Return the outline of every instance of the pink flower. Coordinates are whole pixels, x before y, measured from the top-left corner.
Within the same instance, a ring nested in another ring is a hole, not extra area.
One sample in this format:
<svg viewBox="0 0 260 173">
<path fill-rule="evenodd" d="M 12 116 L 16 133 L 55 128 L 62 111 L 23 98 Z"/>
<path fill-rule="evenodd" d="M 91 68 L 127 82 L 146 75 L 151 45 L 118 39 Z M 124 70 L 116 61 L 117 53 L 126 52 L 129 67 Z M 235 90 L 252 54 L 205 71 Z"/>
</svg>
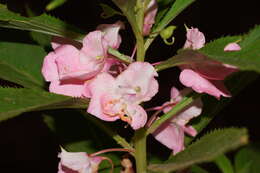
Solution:
<svg viewBox="0 0 260 173">
<path fill-rule="evenodd" d="M 241 50 L 241 47 L 236 43 L 230 43 L 224 47 L 224 51 L 237 51 Z"/>
<path fill-rule="evenodd" d="M 130 124 L 134 130 L 143 127 L 147 120 L 147 115 L 143 108 L 139 105 L 141 102 L 148 101 L 158 92 L 158 83 L 154 78 L 157 74 L 153 66 L 148 63 L 142 62 L 136 62 L 129 65 L 128 68 L 115 78 L 111 75 L 107 73 L 102 73 L 97 76 L 89 85 L 89 89 L 92 96 L 89 106 L 87 111 L 91 114 L 103 120 L 108 121 L 114 121 L 120 119 Z"/>
<path fill-rule="evenodd" d="M 205 37 L 203 33 L 201 32 L 196 28 L 190 28 L 192 29 L 187 29 L 186 38 L 187 38 L 185 44 L 184 43 L 184 48 L 197 49 L 199 49 L 203 47 L 205 43 Z"/>
<path fill-rule="evenodd" d="M 81 152 L 76 152 L 74 153 L 68 152 L 63 149 L 62 148 L 62 152 L 57 156 L 61 159 L 60 160 L 58 168 L 58 173 L 81 173 L 96 173 L 98 169 L 98 166 L 103 159 L 104 158 L 96 156 L 92 157 L 88 156 L 87 153 Z"/>
<path fill-rule="evenodd" d="M 144 22 L 143 29 L 143 34 L 144 36 L 149 35 L 152 27 L 155 22 L 155 18 L 157 13 L 158 8 L 156 0 L 151 0 L 149 3 L 145 12 Z"/>
<path fill-rule="evenodd" d="M 192 126 L 186 125 L 192 118 L 196 117 L 201 114 L 203 105 L 200 99 L 197 99 L 193 104 L 187 107 L 181 112 L 176 115 L 168 121 L 161 125 L 153 134 L 156 139 L 170 149 L 173 150 L 173 154 L 175 154 L 181 151 L 185 148 L 184 145 L 184 133 L 186 133 L 192 136 L 196 136 L 197 132 Z M 189 92 L 191 92 L 187 88 L 179 92 L 175 87 L 172 87 L 171 92 L 171 98 L 170 102 L 167 102 L 163 105 L 167 105 L 171 104 L 175 105 L 176 104 Z M 171 110 L 173 106 L 167 106 L 163 111 L 165 113 Z"/>
<path fill-rule="evenodd" d="M 201 56 L 200 58 L 198 55 L 198 61 L 195 61 L 189 64 L 180 66 L 182 70 L 179 78 L 181 82 L 184 86 L 191 87 L 195 91 L 199 93 L 206 93 L 214 96 L 219 99 L 220 96 L 229 97 L 231 96 L 229 92 L 224 85 L 223 81 L 225 78 L 227 76 L 234 72 L 238 71 L 236 67 L 218 62 L 218 61 L 211 60 L 206 57 Z M 185 43 L 184 48 L 199 49 L 203 47 L 205 43 L 205 38 L 203 33 L 196 28 L 192 28 L 187 30 L 187 39 Z M 238 51 L 237 47 L 232 51 Z M 234 47 L 230 47 L 229 51 Z M 227 47 L 225 50 L 226 51 Z"/>
<path fill-rule="evenodd" d="M 79 45 L 77 42 L 68 40 L 63 38 L 59 38 L 55 37 L 52 44 L 54 51 L 49 53 L 44 60 L 42 69 L 42 73 L 46 81 L 51 82 L 49 89 L 51 93 L 52 92 L 76 97 L 91 97 L 84 89 L 85 88 L 84 83 L 88 80 L 94 77 L 99 73 L 105 69 L 109 69 L 115 62 L 106 60 L 108 56 L 107 51 L 109 47 L 118 48 L 121 42 L 121 38 L 118 33 L 120 28 L 122 27 L 122 23 L 118 22 L 111 25 L 104 25 L 100 26 L 100 30 L 97 30 L 89 33 L 83 40 L 83 44 Z"/>
</svg>

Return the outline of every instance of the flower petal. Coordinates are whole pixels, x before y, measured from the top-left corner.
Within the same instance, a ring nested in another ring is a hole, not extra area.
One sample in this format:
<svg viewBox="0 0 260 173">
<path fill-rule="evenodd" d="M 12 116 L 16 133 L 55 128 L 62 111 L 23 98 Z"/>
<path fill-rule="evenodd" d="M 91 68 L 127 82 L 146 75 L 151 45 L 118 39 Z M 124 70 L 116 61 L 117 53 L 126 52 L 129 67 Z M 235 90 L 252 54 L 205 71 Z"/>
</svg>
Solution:
<svg viewBox="0 0 260 173">
<path fill-rule="evenodd" d="M 120 118 L 117 116 L 110 116 L 104 113 L 103 106 L 103 99 L 104 99 L 108 97 L 113 97 L 115 85 L 115 79 L 109 74 L 105 73 L 101 73 L 90 83 L 88 84 L 88 88 L 92 97 L 91 98 L 87 112 L 103 120 L 108 121 L 114 121 L 118 119 Z"/>
<path fill-rule="evenodd" d="M 118 88 L 118 92 L 122 95 L 124 95 L 125 100 L 128 100 L 128 102 L 138 104 L 144 101 L 147 101 L 151 99 L 158 91 L 158 82 L 153 78 L 158 75 L 154 68 L 151 64 L 144 62 L 136 62 L 129 65 L 128 68 L 119 75 L 116 80 Z"/>
<path fill-rule="evenodd" d="M 203 47 L 205 43 L 205 37 L 203 33 L 198 30 L 198 28 L 190 28 L 192 29 L 187 29 L 186 38 L 187 38 L 185 44 L 184 43 L 184 48 L 197 49 L 199 49 Z"/>
<path fill-rule="evenodd" d="M 157 2 L 156 0 L 151 0 L 149 3 L 145 12 L 144 21 L 143 30 L 143 34 L 144 36 L 149 35 L 152 27 L 155 22 L 155 19 L 157 12 L 158 9 Z"/>
<path fill-rule="evenodd" d="M 227 44 L 224 48 L 224 51 L 227 51 L 225 52 L 230 51 L 237 51 L 241 50 L 241 47 L 236 43 L 231 43 Z"/>
<path fill-rule="evenodd" d="M 140 106 L 138 105 L 131 104 L 127 105 L 127 107 L 128 117 L 129 115 L 131 119 L 131 123 L 130 124 L 133 129 L 136 130 L 140 128 L 144 127 L 145 123 L 146 125 L 147 119 L 147 114 L 144 109 Z"/>
<path fill-rule="evenodd" d="M 91 172 L 91 165 L 90 161 L 91 161 L 89 157 L 88 157 L 86 153 L 82 152 L 78 152 L 72 153 L 68 152 L 63 149 L 62 148 L 62 152 L 57 156 L 62 160 L 60 160 L 59 171 L 62 171 L 62 166 L 66 166 L 65 167 L 70 169 L 76 171 L 83 173 L 86 173 Z M 66 172 L 65 170 L 64 172 Z"/>
<path fill-rule="evenodd" d="M 219 96 L 230 97 L 230 94 L 222 83 L 222 81 L 216 81 L 208 80 L 204 78 L 197 73 L 190 69 L 184 69 L 181 73 L 179 78 L 180 78 L 181 83 L 185 86 L 190 87 L 195 91 L 199 93 L 206 93 L 214 96 L 219 99 L 221 97 Z"/>
<path fill-rule="evenodd" d="M 107 41 L 108 45 L 109 46 L 115 49 L 118 49 L 121 42 L 121 36 L 119 35 L 119 31 L 120 29 L 124 29 L 124 24 L 120 21 L 119 21 L 114 24 L 103 24 L 98 26 L 97 29 L 102 31 L 104 34 L 104 40 Z"/>
<path fill-rule="evenodd" d="M 42 70 L 41 70 L 44 77 L 46 81 L 54 81 L 59 79 L 57 66 L 55 62 L 55 61 L 57 57 L 58 56 L 54 53 L 56 52 L 50 52 L 44 59 L 43 63 Z"/>
<path fill-rule="evenodd" d="M 83 46 L 81 50 L 82 51 L 86 54 L 85 55 L 91 58 L 100 59 L 104 59 L 102 58 L 106 57 L 106 51 L 104 47 L 104 43 L 106 45 L 103 40 L 102 32 L 100 31 L 92 31 L 94 32 L 90 32 L 83 40 Z"/>
<path fill-rule="evenodd" d="M 62 84 L 60 81 L 56 80 L 58 81 L 53 81 L 51 82 L 49 87 L 49 91 L 53 93 L 65 95 L 75 97 L 82 97 L 84 93 L 84 83 L 74 83 Z"/>
<path fill-rule="evenodd" d="M 167 122 L 163 124 L 153 133 L 154 138 L 164 145 L 170 149 L 173 150 L 174 155 L 175 154 L 183 150 L 184 148 L 184 133 L 183 129 L 172 123 L 168 122 Z"/>
</svg>

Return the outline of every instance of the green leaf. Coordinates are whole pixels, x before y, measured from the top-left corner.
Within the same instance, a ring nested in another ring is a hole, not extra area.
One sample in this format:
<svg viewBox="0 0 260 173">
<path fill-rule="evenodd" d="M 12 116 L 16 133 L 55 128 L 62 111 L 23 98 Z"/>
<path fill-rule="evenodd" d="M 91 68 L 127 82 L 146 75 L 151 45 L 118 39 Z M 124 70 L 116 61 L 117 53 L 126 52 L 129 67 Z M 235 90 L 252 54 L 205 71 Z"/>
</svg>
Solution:
<svg viewBox="0 0 260 173">
<path fill-rule="evenodd" d="M 54 36 L 66 37 L 80 41 L 84 36 L 81 31 L 70 25 L 69 25 L 62 21 L 54 17 L 44 14 L 40 16 L 27 18 L 27 17 L 20 16 L 19 14 L 9 11 L 5 5 L 0 4 L 0 27 L 12 28 L 17 29 L 38 32 Z"/>
<path fill-rule="evenodd" d="M 222 172 L 223 173 L 234 173 L 233 167 L 231 161 L 223 154 L 219 156 L 219 158 L 218 156 L 214 162 L 215 162 L 215 163 L 219 168 Z"/>
<path fill-rule="evenodd" d="M 50 11 L 58 7 L 63 5 L 63 4 L 67 2 L 67 0 L 53 0 L 46 6 L 46 10 L 49 11 Z"/>
<path fill-rule="evenodd" d="M 40 88 L 44 87 L 44 81 L 41 72 L 41 68 L 44 56 L 46 56 L 46 54 L 44 50 L 39 46 L 25 44 L 19 43 L 4 42 L 0 42 L 0 78 L 19 84 L 25 87 L 32 88 Z"/>
<path fill-rule="evenodd" d="M 258 142 L 259 143 L 254 143 L 244 148 L 243 147 L 240 151 L 239 150 L 235 156 L 235 167 L 236 173 L 259 173 L 260 167 L 260 143 Z"/>
<path fill-rule="evenodd" d="M 201 53 L 209 58 L 228 64 L 230 64 L 238 67 L 239 69 L 244 70 L 250 70 L 258 72 L 260 72 L 260 51 L 259 53 L 260 45 L 260 26 L 256 26 L 248 35 L 243 36 L 244 41 L 242 41 L 241 45 L 242 49 L 239 51 L 228 52 L 224 52 L 224 48 L 228 43 L 235 42 L 242 39 L 242 36 L 224 37 L 216 40 L 209 43 L 205 45 L 202 49 L 198 50 L 198 53 Z"/>
<path fill-rule="evenodd" d="M 80 99 L 76 99 L 71 97 L 60 95 L 55 94 L 47 92 L 41 90 L 31 89 L 19 88 L 21 89 L 15 88 L 1 88 L 0 86 L 0 103 L 1 107 L 0 112 L 0 121 L 6 120 L 13 117 L 17 116 L 22 113 L 32 111 L 36 111 L 50 109 L 73 108 L 87 108 L 87 100 Z"/>
<path fill-rule="evenodd" d="M 204 162 L 208 162 L 212 161 L 221 154 L 245 144 L 248 142 L 247 129 L 231 128 L 227 128 L 229 129 L 216 130 L 204 136 L 199 140 L 198 140 L 189 146 L 182 152 L 179 153 L 175 156 L 173 156 L 163 164 L 153 164 L 148 166 L 148 169 L 155 172 L 167 172 L 174 171 L 185 168 L 192 165 Z"/>
<path fill-rule="evenodd" d="M 152 32 L 156 32 L 160 31 L 168 25 L 176 16 L 192 3 L 196 0 L 176 0 L 160 22 L 154 26 L 154 28 Z"/>
<path fill-rule="evenodd" d="M 33 40 L 36 42 L 40 45 L 44 47 L 49 47 L 51 42 L 51 36 L 49 35 L 44 34 L 35 32 L 30 32 L 30 34 Z"/>
</svg>

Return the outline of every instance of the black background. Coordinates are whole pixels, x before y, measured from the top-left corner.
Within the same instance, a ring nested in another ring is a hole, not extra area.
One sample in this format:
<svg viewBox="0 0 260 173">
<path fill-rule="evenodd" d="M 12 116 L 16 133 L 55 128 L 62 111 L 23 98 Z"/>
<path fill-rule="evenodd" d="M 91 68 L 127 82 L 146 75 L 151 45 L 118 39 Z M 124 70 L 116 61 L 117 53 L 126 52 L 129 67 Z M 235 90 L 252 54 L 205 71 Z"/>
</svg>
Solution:
<svg viewBox="0 0 260 173">
<path fill-rule="evenodd" d="M 155 44 L 152 45 L 148 53 L 148 61 L 155 62 L 164 59 L 174 54 L 177 49 L 181 48 L 185 40 L 185 32 L 183 22 L 188 26 L 192 26 L 197 27 L 205 34 L 207 41 L 226 35 L 233 35 L 248 32 L 249 29 L 260 23 L 260 16 L 259 7 L 257 1 L 217 0 L 219 1 L 205 0 L 198 0 L 177 17 L 173 24 L 179 26 L 175 33 L 176 43 L 172 46 L 164 45 L 160 39 L 157 39 Z M 57 172 L 57 155 L 59 142 L 50 132 L 43 122 L 40 116 L 35 112 L 18 117 L 4 122 L 0 124 L 0 172 L 25 172 L 52 173 Z M 238 95 L 228 107 L 219 114 L 209 126 L 210 128 L 231 126 L 246 127 L 249 129 L 251 142 L 260 141 L 259 131 L 260 129 L 258 121 L 260 114 L 259 108 L 260 106 L 259 100 L 260 92 L 260 81 L 259 79 Z M 97 25 L 101 23 L 114 23 L 118 18 L 113 18 L 106 20 L 100 18 L 101 9 L 97 4 L 101 1 L 87 0 L 70 0 L 64 5 L 51 12 L 51 14 L 76 26 L 87 32 L 94 30 Z M 168 96 L 171 85 L 180 86 L 176 77 L 173 73 L 177 73 L 179 70 L 171 69 L 160 73 L 160 79 L 160 95 L 156 97 L 157 101 L 155 103 L 163 103 L 166 99 L 159 99 L 164 95 Z M 2 2 L 7 3 L 10 9 L 19 12 L 24 13 L 24 4 L 28 4 L 32 9 L 40 14 L 48 1 L 42 0 L 7 0 Z M 120 49 L 124 52 L 130 53 L 134 43 L 133 35 L 128 31 L 122 32 L 124 42 Z M 2 39 L 4 32 L 14 33 L 13 38 L 3 38 L 8 40 L 16 40 L 29 42 L 22 36 L 27 32 L 17 31 L 8 31 L 3 28 L 0 32 Z M 7 83 L 2 81 L 2 85 Z"/>
</svg>

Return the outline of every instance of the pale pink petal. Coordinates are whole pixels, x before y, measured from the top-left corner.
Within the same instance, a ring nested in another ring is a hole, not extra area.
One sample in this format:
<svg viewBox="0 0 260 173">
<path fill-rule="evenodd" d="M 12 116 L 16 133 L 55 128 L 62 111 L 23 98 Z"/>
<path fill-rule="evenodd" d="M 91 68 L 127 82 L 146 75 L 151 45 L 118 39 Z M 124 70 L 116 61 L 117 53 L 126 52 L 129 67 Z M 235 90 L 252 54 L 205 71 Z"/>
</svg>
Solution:
<svg viewBox="0 0 260 173">
<path fill-rule="evenodd" d="M 202 99 L 198 99 L 196 100 L 189 106 L 184 109 L 179 113 L 171 119 L 171 122 L 173 122 L 178 125 L 181 126 L 185 126 L 191 119 L 196 117 L 200 115 L 202 111 L 203 104 L 201 100 Z"/>
<path fill-rule="evenodd" d="M 194 137 L 198 134 L 197 133 L 196 129 L 191 126 L 180 126 L 184 131 L 184 132 L 193 137 Z"/>
<path fill-rule="evenodd" d="M 171 89 L 170 96 L 172 100 L 178 99 L 177 98 L 180 94 L 179 90 L 177 88 L 173 87 Z"/>
<path fill-rule="evenodd" d="M 56 80 L 58 81 L 53 81 L 51 82 L 49 87 L 49 91 L 53 93 L 65 95 L 75 97 L 82 97 L 84 92 L 84 83 L 68 83 L 62 84 L 60 81 Z"/>
<path fill-rule="evenodd" d="M 172 152 L 175 154 L 183 150 L 184 148 L 184 133 L 183 129 L 172 123 L 168 122 L 167 122 L 163 124 L 153 133 L 153 136 L 161 143 L 170 149 L 174 151 Z"/>
<path fill-rule="evenodd" d="M 84 59 L 84 58 L 86 58 L 83 53 L 82 53 L 77 49 L 74 47 L 70 45 L 63 45 L 58 47 L 55 51 L 57 57 L 55 61 L 57 65 L 58 69 L 59 75 L 60 80 L 71 80 L 69 79 L 85 80 L 89 79 L 96 75 L 98 72 L 102 70 L 103 64 L 103 63 L 95 59 L 94 60 L 90 59 Z M 85 60 L 83 61 L 82 62 L 82 58 Z"/>
<path fill-rule="evenodd" d="M 241 50 L 241 47 L 236 43 L 231 43 L 227 44 L 224 48 L 224 51 L 237 51 Z"/>
<path fill-rule="evenodd" d="M 158 75 L 154 68 L 151 64 L 144 62 L 136 62 L 131 64 L 130 64 L 127 69 L 118 76 L 116 80 L 118 88 L 118 92 L 121 93 L 128 102 L 139 104 L 139 103 L 150 100 L 158 91 L 158 84 L 154 77 Z"/>
<path fill-rule="evenodd" d="M 147 114 L 144 109 L 140 106 L 138 105 L 131 104 L 127 105 L 127 115 L 130 116 L 131 122 L 130 124 L 133 129 L 136 130 L 140 128 L 144 127 L 144 126 L 147 121 Z"/>
<path fill-rule="evenodd" d="M 106 51 L 104 47 L 105 42 L 104 44 L 102 33 L 101 31 L 92 31 L 94 32 L 90 32 L 83 40 L 83 46 L 81 50 L 82 51 L 84 52 L 86 56 L 96 59 L 102 59 L 106 57 Z"/>
<path fill-rule="evenodd" d="M 50 52 L 44 59 L 42 69 L 42 73 L 46 81 L 52 81 L 57 80 L 59 79 L 57 66 L 55 62 L 55 61 L 57 57 L 55 53 L 56 52 Z"/>
<path fill-rule="evenodd" d="M 104 105 L 102 104 L 104 104 L 102 99 L 104 99 L 108 97 L 113 97 L 115 85 L 115 79 L 110 75 L 106 73 L 100 73 L 90 84 L 89 82 L 88 88 L 90 92 L 91 96 L 91 98 L 87 112 L 103 120 L 108 121 L 114 121 L 120 118 L 117 116 L 110 116 L 104 113 L 103 107 Z"/>
<path fill-rule="evenodd" d="M 108 45 L 109 46 L 115 49 L 118 49 L 121 42 L 121 36 L 119 35 L 119 31 L 120 29 L 124 29 L 124 24 L 120 21 L 119 21 L 114 24 L 103 24 L 98 26 L 97 29 L 102 31 L 104 34 L 104 40 L 107 41 Z"/>
<path fill-rule="evenodd" d="M 215 96 L 216 98 L 220 98 L 220 96 L 229 97 L 230 97 L 230 95 L 229 93 L 224 86 L 225 85 L 221 85 L 221 82 L 223 81 L 214 81 L 208 80 L 204 78 L 197 73 L 190 69 L 186 69 L 182 71 L 179 78 L 180 78 L 181 83 L 185 86 L 190 87 L 195 91 L 199 93 L 206 93 Z"/>
<path fill-rule="evenodd" d="M 66 171 L 63 171 L 62 168 L 63 167 L 65 167 L 78 172 L 83 173 L 87 173 L 91 172 L 91 161 L 89 157 L 88 157 L 86 153 L 82 152 L 78 152 L 72 153 L 66 151 L 62 149 L 62 152 L 57 156 L 61 159 L 60 162 L 59 166 L 60 172 L 65 172 L 66 173 Z"/>
<path fill-rule="evenodd" d="M 143 34 L 144 36 L 149 35 L 152 27 L 155 22 L 155 19 L 157 12 L 158 9 L 157 2 L 156 0 L 151 0 L 149 3 L 145 12 L 144 21 L 143 30 Z"/>
<path fill-rule="evenodd" d="M 187 36 L 186 41 L 184 45 L 184 48 L 197 49 L 199 49 L 203 47 L 205 43 L 205 37 L 203 33 L 201 32 L 196 28 L 190 28 L 192 29 L 187 29 L 186 38 Z"/>
<path fill-rule="evenodd" d="M 81 49 L 82 45 L 81 43 L 67 38 L 55 36 L 53 36 L 52 39 L 51 44 L 53 49 L 55 49 L 62 45 L 66 44 L 71 45 L 77 48 L 77 49 Z"/>
</svg>

